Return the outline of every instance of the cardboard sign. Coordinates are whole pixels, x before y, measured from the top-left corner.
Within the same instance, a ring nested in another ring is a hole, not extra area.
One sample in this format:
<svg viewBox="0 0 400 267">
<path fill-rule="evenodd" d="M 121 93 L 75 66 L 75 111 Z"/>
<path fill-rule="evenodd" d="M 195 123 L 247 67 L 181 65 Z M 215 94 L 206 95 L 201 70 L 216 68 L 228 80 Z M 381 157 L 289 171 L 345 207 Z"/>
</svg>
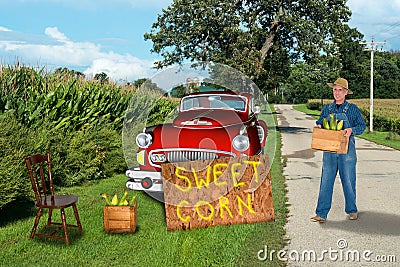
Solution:
<svg viewBox="0 0 400 267">
<path fill-rule="evenodd" d="M 274 221 L 274 213 L 269 161 L 267 155 L 245 157 L 195 161 L 163 164 L 162 171 L 165 205 L 167 225 L 167 230 L 183 230 L 220 225 L 241 224 Z"/>
</svg>

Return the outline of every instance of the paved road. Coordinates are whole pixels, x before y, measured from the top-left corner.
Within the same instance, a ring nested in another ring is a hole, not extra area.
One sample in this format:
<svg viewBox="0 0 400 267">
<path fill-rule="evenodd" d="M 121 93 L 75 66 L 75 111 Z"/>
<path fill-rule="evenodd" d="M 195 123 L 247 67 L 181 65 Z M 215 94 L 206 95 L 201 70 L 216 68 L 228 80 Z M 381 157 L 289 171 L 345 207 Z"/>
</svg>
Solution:
<svg viewBox="0 0 400 267">
<path fill-rule="evenodd" d="M 344 211 L 344 199 L 339 177 L 337 177 L 335 184 L 332 207 L 326 223 L 322 224 L 310 222 L 310 217 L 314 216 L 318 193 L 321 168 L 322 152 L 310 150 L 312 128 L 315 124 L 315 119 L 303 113 L 294 110 L 291 105 L 275 105 L 278 118 L 278 125 L 282 134 L 282 155 L 287 161 L 284 173 L 287 181 L 289 209 L 289 216 L 287 226 L 287 235 L 290 241 L 283 258 L 288 259 L 289 266 L 400 266 L 400 152 L 359 138 L 356 139 L 358 161 L 357 170 L 357 203 L 359 211 L 359 219 L 355 221 L 349 221 Z M 396 263 L 387 263 L 394 260 L 392 256 L 396 256 Z M 380 259 L 386 263 L 376 262 Z M 313 259 L 314 251 L 316 257 Z"/>
</svg>

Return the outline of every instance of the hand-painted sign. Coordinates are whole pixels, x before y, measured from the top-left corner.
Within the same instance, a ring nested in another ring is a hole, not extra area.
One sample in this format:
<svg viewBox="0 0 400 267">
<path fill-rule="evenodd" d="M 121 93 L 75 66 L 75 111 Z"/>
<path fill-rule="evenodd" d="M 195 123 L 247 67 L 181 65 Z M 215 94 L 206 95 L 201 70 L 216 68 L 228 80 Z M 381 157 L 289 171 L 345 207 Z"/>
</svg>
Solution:
<svg viewBox="0 0 400 267">
<path fill-rule="evenodd" d="M 211 226 L 262 222 L 274 220 L 274 213 L 270 172 L 270 167 L 267 154 L 254 156 L 233 158 L 223 158 L 210 161 L 206 160 L 163 164 L 162 170 L 167 227 L 168 230 L 202 228 Z"/>
</svg>

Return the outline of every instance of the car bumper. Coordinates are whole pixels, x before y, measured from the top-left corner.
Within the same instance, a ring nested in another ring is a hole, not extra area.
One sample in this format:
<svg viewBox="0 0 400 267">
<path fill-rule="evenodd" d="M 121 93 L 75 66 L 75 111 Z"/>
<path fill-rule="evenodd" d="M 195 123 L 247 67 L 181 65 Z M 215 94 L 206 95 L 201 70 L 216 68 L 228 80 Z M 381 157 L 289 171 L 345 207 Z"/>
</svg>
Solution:
<svg viewBox="0 0 400 267">
<path fill-rule="evenodd" d="M 144 171 L 142 171 L 137 168 L 134 169 L 131 169 L 127 170 L 125 174 L 128 179 L 129 177 L 129 179 L 126 183 L 126 187 L 131 190 L 146 191 L 164 192 L 163 191 L 162 177 L 160 172 Z"/>
</svg>

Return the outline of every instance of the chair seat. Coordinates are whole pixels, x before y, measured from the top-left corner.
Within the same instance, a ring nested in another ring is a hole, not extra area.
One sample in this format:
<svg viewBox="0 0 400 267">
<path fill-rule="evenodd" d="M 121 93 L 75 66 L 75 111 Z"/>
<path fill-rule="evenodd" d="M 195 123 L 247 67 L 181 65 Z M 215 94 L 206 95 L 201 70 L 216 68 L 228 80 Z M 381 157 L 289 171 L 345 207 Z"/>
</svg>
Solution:
<svg viewBox="0 0 400 267">
<path fill-rule="evenodd" d="M 59 209 L 68 207 L 74 204 L 78 201 L 78 197 L 73 195 L 55 195 L 53 199 L 51 196 L 49 196 L 43 197 L 40 204 L 36 203 L 36 207 L 37 206 L 45 208 L 57 208 Z"/>
</svg>

